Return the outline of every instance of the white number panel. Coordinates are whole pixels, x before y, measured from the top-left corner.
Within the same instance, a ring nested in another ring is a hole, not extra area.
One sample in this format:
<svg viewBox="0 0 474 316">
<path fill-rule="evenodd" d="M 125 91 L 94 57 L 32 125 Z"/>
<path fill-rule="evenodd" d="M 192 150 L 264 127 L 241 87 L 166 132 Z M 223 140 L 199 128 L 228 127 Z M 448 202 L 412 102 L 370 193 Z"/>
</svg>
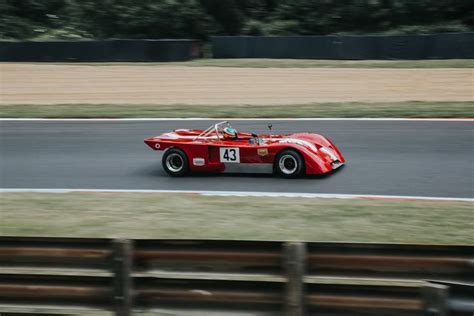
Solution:
<svg viewBox="0 0 474 316">
<path fill-rule="evenodd" d="M 220 162 L 229 163 L 240 163 L 240 152 L 238 147 L 223 147 L 225 148 L 220 148 Z"/>
</svg>

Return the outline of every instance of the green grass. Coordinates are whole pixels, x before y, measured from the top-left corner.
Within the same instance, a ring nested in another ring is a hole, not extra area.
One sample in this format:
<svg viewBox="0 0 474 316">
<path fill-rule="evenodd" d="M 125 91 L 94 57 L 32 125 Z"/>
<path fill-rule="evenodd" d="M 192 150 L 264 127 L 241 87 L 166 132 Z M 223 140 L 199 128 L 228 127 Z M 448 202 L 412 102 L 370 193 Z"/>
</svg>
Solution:
<svg viewBox="0 0 474 316">
<path fill-rule="evenodd" d="M 412 102 L 372 103 L 343 102 L 339 103 L 321 103 L 286 105 L 268 105 L 264 106 L 242 105 L 221 106 L 217 105 L 142 105 L 138 104 L 120 105 L 107 104 L 93 105 L 89 104 L 55 105 L 0 105 L 0 117 L 19 118 L 132 118 L 147 117 L 151 118 L 158 117 L 217 117 L 274 118 L 323 117 L 404 117 L 435 118 L 439 117 L 448 118 L 474 118 L 474 102 L 423 102 L 413 101 Z"/>
<path fill-rule="evenodd" d="M 232 67 L 259 68 L 347 68 L 470 68 L 474 67 L 474 60 L 398 60 L 394 61 L 380 60 L 363 60 L 359 61 L 349 60 L 317 60 L 305 59 L 301 60 L 295 59 L 199 59 L 188 62 L 182 63 L 179 65 L 197 66 Z"/>
<path fill-rule="evenodd" d="M 254 68 L 474 68 L 474 60 L 470 59 L 429 60 L 329 60 L 307 59 L 262 59 L 256 58 L 252 59 L 238 58 L 233 59 L 196 59 L 191 61 L 181 62 L 166 62 L 134 63 L 76 63 L 57 63 L 60 64 L 88 65 L 104 66 L 131 64 L 132 65 L 157 66 L 172 66 L 208 67 L 231 67 Z"/>
<path fill-rule="evenodd" d="M 0 229 L 2 235 L 19 236 L 63 236 L 88 237 L 226 239 L 259 240 L 347 241 L 358 242 L 443 243 L 474 244 L 474 224 L 472 220 L 472 203 L 468 202 L 377 200 L 352 200 L 297 198 L 231 197 L 213 197 L 188 194 L 122 193 L 77 193 L 59 194 L 37 193 L 0 193 L 1 216 Z"/>
</svg>

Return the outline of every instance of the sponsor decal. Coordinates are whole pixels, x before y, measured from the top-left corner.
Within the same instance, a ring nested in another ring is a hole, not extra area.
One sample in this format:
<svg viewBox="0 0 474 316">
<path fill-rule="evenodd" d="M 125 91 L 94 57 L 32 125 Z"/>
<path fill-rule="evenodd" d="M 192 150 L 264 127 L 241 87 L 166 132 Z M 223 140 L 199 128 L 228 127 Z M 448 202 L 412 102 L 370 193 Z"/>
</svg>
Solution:
<svg viewBox="0 0 474 316">
<path fill-rule="evenodd" d="M 199 158 L 199 157 L 197 158 L 193 158 L 193 165 L 198 166 L 204 166 L 205 164 L 205 159 L 203 158 Z"/>
<path fill-rule="evenodd" d="M 264 157 L 262 156 L 267 156 L 268 154 L 268 148 L 259 148 L 258 150 L 257 148 L 257 153 L 258 155 Z"/>
<path fill-rule="evenodd" d="M 160 148 L 160 144 L 158 143 L 156 143 L 155 146 L 156 149 L 159 149 Z"/>
</svg>

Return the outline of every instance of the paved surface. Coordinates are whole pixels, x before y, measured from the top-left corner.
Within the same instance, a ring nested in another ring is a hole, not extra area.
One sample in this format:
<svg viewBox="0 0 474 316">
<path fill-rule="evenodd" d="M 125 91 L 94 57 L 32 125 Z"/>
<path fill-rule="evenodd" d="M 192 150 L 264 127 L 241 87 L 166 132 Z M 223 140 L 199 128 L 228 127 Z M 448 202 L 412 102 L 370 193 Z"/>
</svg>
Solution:
<svg viewBox="0 0 474 316">
<path fill-rule="evenodd" d="M 212 123 L 207 121 L 119 122 L 49 122 L 1 121 L 0 126 L 0 187 L 9 188 L 165 189 L 176 190 L 209 190 L 359 194 L 394 195 L 472 198 L 474 173 L 473 142 L 474 122 L 364 121 L 272 121 L 275 133 L 286 133 L 300 131 L 320 132 L 332 138 L 348 160 L 346 167 L 327 177 L 322 177 L 287 180 L 267 175 L 204 175 L 181 178 L 169 178 L 161 168 L 161 152 L 154 152 L 143 143 L 143 138 L 178 128 L 205 128 Z M 262 121 L 232 121 L 237 129 L 264 132 L 267 125 Z"/>
<path fill-rule="evenodd" d="M 97 65 L 5 63 L 0 65 L 2 94 L 0 103 L 7 104 L 192 104 L 218 105 L 223 104 L 296 104 L 318 102 L 354 102 L 427 101 L 472 101 L 473 69 L 412 69 L 284 68 L 256 68 L 202 67 L 133 65 Z"/>
</svg>

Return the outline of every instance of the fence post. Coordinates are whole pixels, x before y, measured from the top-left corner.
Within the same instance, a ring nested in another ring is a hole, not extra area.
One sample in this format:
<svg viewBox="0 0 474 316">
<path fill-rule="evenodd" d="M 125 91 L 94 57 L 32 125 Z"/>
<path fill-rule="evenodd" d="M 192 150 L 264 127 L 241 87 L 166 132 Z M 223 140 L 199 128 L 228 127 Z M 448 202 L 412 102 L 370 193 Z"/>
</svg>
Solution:
<svg viewBox="0 0 474 316">
<path fill-rule="evenodd" d="M 306 257 L 306 247 L 304 243 L 300 242 L 288 242 L 284 244 L 284 265 L 287 278 L 285 298 L 285 315 L 290 316 L 304 316 L 304 281 Z"/>
<path fill-rule="evenodd" d="M 113 240 L 112 269 L 114 276 L 113 285 L 114 283 L 113 292 L 113 300 L 115 315 L 118 316 L 131 316 L 132 300 L 132 279 L 131 275 L 132 271 L 132 264 L 133 248 L 132 241 L 121 239 Z"/>
<path fill-rule="evenodd" d="M 448 316 L 448 291 L 449 287 L 441 284 L 427 283 L 422 289 L 422 293 L 424 304 L 424 315 L 429 316 Z"/>
</svg>

